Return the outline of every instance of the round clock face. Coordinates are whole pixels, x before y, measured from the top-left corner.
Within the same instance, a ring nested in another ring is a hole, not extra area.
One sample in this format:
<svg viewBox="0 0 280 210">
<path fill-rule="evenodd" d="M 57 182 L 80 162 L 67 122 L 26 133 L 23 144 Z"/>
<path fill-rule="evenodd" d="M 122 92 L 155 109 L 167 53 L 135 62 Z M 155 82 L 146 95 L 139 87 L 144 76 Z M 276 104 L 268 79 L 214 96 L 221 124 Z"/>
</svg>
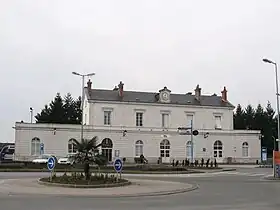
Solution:
<svg viewBox="0 0 280 210">
<path fill-rule="evenodd" d="M 168 94 L 167 93 L 163 93 L 162 96 L 164 100 L 168 100 Z"/>
</svg>

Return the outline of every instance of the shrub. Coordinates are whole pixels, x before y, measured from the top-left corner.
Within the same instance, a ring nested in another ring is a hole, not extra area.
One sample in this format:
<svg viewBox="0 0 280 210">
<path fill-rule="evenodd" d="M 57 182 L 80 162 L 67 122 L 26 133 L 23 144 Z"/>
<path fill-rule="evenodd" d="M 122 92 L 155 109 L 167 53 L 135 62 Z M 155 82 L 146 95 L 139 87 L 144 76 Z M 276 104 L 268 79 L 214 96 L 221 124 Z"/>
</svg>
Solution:
<svg viewBox="0 0 280 210">
<path fill-rule="evenodd" d="M 98 184 L 108 184 L 122 182 L 128 181 L 123 179 L 118 179 L 115 175 L 103 174 L 98 174 L 90 175 L 87 180 L 83 173 L 71 173 L 71 175 L 67 175 L 65 172 L 62 176 L 56 176 L 56 174 L 53 175 L 52 178 L 51 182 L 63 184 L 78 184 L 82 185 L 93 184 L 91 185 Z M 42 181 L 49 181 L 50 183 L 50 178 L 43 178 Z"/>
</svg>

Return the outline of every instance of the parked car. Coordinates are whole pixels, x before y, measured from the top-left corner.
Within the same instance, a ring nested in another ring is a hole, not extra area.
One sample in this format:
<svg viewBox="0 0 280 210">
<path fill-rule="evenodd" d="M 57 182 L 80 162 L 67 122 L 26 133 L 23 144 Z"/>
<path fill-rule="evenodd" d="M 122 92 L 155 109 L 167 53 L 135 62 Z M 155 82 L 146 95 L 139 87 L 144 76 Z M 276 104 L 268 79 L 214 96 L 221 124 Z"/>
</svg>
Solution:
<svg viewBox="0 0 280 210">
<path fill-rule="evenodd" d="M 32 159 L 32 163 L 46 164 L 47 163 L 49 158 L 51 157 L 55 158 L 56 163 L 57 161 L 57 160 L 55 156 L 53 155 L 48 154 L 44 154 L 39 156 L 33 160 Z"/>
<path fill-rule="evenodd" d="M 14 156 L 15 146 L 13 145 L 6 145 L 1 149 L 0 154 L 1 161 L 12 161 L 14 160 Z"/>
<path fill-rule="evenodd" d="M 58 160 L 58 164 L 65 164 L 72 165 L 76 162 L 72 159 L 70 158 L 76 154 L 68 154 L 67 156 L 63 157 Z"/>
</svg>

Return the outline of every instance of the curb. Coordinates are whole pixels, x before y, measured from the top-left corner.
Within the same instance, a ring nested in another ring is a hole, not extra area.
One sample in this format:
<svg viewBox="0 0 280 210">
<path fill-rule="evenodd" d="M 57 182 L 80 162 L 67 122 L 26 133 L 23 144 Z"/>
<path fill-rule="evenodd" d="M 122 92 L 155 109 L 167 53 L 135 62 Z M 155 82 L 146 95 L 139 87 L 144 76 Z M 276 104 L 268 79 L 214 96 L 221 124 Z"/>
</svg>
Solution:
<svg viewBox="0 0 280 210">
<path fill-rule="evenodd" d="M 209 173 L 208 174 L 220 172 L 234 171 L 238 170 L 235 168 L 228 168 L 224 169 L 210 171 L 202 171 L 198 173 L 207 173 L 205 174 Z"/>
<path fill-rule="evenodd" d="M 272 176 L 267 176 L 263 177 L 263 180 L 273 181 L 278 182 L 276 181 L 280 182 L 280 178 L 275 178 Z"/>
<path fill-rule="evenodd" d="M 73 188 L 104 188 L 121 187 L 131 185 L 131 183 L 130 181 L 126 181 L 121 183 L 105 184 L 93 185 L 84 185 L 68 184 L 64 184 L 54 183 L 42 181 L 41 180 L 40 178 L 38 181 L 38 184 L 42 185 L 58 187 Z"/>
<path fill-rule="evenodd" d="M 191 187 L 175 190 L 166 191 L 162 191 L 146 193 L 127 194 L 106 195 L 67 195 L 69 197 L 88 197 L 104 199 L 113 198 L 127 198 L 146 197 L 151 197 L 166 196 L 178 194 L 181 194 L 193 191 L 199 188 L 200 187 L 196 184 L 188 184 L 192 186 Z M 62 196 L 67 196 L 65 195 L 59 195 Z M 56 195 L 58 194 L 53 194 Z"/>
<path fill-rule="evenodd" d="M 114 198 L 121 197 L 119 198 L 140 197 L 148 197 L 165 196 L 177 194 L 180 194 L 190 192 L 195 190 L 199 188 L 199 186 L 197 185 L 191 184 L 190 183 L 191 187 L 177 190 L 166 191 L 162 191 L 149 193 L 141 193 L 129 195 L 121 195 L 112 196 L 114 195 L 102 196 L 94 196 L 97 198 Z"/>
<path fill-rule="evenodd" d="M 238 169 L 234 168 L 229 168 L 227 169 L 223 169 L 221 170 L 226 172 L 227 171 L 236 171 Z"/>
</svg>

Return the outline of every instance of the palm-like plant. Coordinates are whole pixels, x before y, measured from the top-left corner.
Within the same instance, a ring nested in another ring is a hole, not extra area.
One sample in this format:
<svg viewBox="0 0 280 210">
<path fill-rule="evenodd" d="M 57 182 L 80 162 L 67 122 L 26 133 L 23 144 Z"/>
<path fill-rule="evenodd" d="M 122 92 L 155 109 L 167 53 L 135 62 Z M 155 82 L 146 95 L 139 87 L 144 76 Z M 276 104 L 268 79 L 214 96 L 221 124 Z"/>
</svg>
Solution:
<svg viewBox="0 0 280 210">
<path fill-rule="evenodd" d="M 73 143 L 74 145 L 77 149 L 77 153 L 73 156 L 73 160 L 77 163 L 80 163 L 84 165 L 84 170 L 85 176 L 87 180 L 90 178 L 90 163 L 94 163 L 98 165 L 99 167 L 107 164 L 107 158 L 104 156 L 99 154 L 98 148 L 103 144 L 97 144 L 97 137 L 95 136 L 90 140 L 82 139 L 81 142 L 77 141 L 78 140 L 73 139 Z"/>
</svg>

